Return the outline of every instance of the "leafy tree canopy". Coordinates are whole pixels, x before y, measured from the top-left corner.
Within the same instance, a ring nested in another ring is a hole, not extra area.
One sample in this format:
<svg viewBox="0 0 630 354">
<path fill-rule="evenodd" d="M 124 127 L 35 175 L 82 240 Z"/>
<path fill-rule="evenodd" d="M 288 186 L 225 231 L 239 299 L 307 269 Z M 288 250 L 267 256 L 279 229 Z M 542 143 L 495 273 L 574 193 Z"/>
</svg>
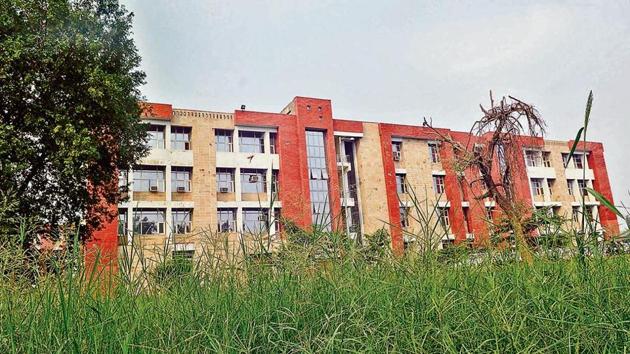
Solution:
<svg viewBox="0 0 630 354">
<path fill-rule="evenodd" d="M 133 15 L 115 0 L 1 0 L 0 14 L 0 232 L 8 230 L 16 220 L 24 218 L 53 230 L 62 225 L 77 225 L 80 220 L 86 220 L 89 231 L 114 217 L 115 211 L 108 207 L 118 201 L 115 170 L 128 168 L 147 151 L 144 145 L 146 127 L 140 123 L 140 88 L 146 76 L 139 68 L 140 58 L 131 35 Z"/>
</svg>

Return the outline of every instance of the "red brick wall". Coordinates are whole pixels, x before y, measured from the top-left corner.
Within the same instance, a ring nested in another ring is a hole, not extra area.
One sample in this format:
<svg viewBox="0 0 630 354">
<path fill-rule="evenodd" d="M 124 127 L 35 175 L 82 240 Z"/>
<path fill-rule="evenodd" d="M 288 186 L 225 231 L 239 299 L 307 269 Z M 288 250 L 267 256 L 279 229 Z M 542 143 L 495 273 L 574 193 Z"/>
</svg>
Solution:
<svg viewBox="0 0 630 354">
<path fill-rule="evenodd" d="M 324 132 L 328 167 L 331 214 L 335 229 L 340 227 L 340 215 L 341 211 L 339 185 L 336 162 L 336 154 L 331 104 L 329 100 L 311 98 L 297 97 L 293 100 L 294 108 L 294 115 L 241 111 L 235 111 L 235 125 L 244 125 L 271 126 L 278 128 L 278 153 L 280 158 L 279 187 L 280 200 L 283 204 L 283 216 L 293 220 L 301 227 L 310 227 L 311 223 L 310 194 L 308 168 L 306 149 L 306 130 L 318 130 Z"/>
<path fill-rule="evenodd" d="M 171 120 L 173 113 L 173 109 L 171 104 L 156 103 L 146 102 L 141 102 L 140 105 L 142 109 L 141 117 L 150 119 L 163 120 Z"/>
<path fill-rule="evenodd" d="M 592 142 L 579 142 L 578 149 L 589 152 L 587 160 L 590 169 L 592 169 L 594 174 L 593 189 L 600 193 L 614 205 L 614 201 L 611 188 L 604 156 L 604 151 L 602 143 Z M 606 236 L 616 235 L 620 232 L 617 216 L 610 210 L 601 204 L 598 209 L 600 221 L 606 232 Z M 568 141 L 568 146 L 572 147 L 574 140 Z"/>
<path fill-rule="evenodd" d="M 436 140 L 438 137 L 435 132 L 428 128 L 416 126 L 396 125 L 392 124 L 380 123 L 379 126 L 384 173 L 385 186 L 387 193 L 386 197 L 389 213 L 390 231 L 392 239 L 392 249 L 398 254 L 402 253 L 404 246 L 402 229 L 400 227 L 399 201 L 397 196 L 395 168 L 391 146 L 391 142 L 392 136 L 414 138 L 432 140 Z M 448 132 L 447 130 L 441 130 L 444 134 Z M 445 178 L 445 184 L 448 183 Z"/>
</svg>

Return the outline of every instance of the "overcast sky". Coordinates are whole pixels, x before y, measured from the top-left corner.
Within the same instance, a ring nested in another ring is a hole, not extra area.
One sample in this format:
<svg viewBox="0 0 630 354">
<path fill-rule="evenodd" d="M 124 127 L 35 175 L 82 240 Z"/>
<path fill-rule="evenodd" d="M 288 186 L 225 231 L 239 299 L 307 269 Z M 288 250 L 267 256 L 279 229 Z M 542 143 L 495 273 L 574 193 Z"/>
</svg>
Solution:
<svg viewBox="0 0 630 354">
<path fill-rule="evenodd" d="M 630 109 L 624 106 L 630 101 L 630 1 L 548 1 L 532 2 L 486 1 L 455 2 L 433 1 L 328 1 L 324 0 L 276 1 L 213 1 L 121 0 L 135 15 L 134 33 L 148 80 L 142 91 L 149 101 L 170 103 L 177 107 L 231 112 L 244 103 L 249 110 L 278 112 L 295 96 L 308 96 L 332 99 L 334 117 L 360 120 L 420 124 L 423 116 L 432 117 L 435 125 L 458 130 L 467 130 L 480 115 L 479 104 L 487 104 L 489 88 L 497 95 L 513 95 L 537 106 L 548 125 L 548 139 L 572 139 L 582 122 L 588 90 L 593 89 L 595 97 L 588 139 L 604 142 L 606 159 L 615 199 L 630 205 L 630 154 Z"/>
</svg>

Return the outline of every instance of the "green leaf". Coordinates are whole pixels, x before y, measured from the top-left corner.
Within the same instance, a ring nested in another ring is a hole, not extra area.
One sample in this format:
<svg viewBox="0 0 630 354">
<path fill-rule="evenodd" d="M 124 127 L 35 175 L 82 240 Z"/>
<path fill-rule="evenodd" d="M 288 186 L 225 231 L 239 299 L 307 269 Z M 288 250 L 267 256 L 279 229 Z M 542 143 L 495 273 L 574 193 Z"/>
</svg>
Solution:
<svg viewBox="0 0 630 354">
<path fill-rule="evenodd" d="M 613 212 L 618 216 L 622 218 L 625 218 L 622 214 L 608 199 L 598 192 L 592 189 L 587 187 L 586 190 L 591 194 L 602 204 L 607 208 Z"/>
<path fill-rule="evenodd" d="M 582 132 L 584 131 L 584 127 L 580 128 L 577 134 L 573 144 L 570 151 L 569 156 L 569 157 L 565 162 L 564 168 L 568 168 L 567 167 L 573 156 L 574 152 L 577 147 L 577 145 L 579 142 L 581 138 Z"/>
</svg>

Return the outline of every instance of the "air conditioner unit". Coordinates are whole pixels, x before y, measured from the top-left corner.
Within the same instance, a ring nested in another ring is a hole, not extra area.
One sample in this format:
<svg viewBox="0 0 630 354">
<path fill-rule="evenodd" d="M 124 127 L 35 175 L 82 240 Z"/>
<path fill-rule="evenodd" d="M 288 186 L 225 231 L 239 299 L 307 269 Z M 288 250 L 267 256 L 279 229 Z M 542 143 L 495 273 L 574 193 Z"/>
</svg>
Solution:
<svg viewBox="0 0 630 354">
<path fill-rule="evenodd" d="M 250 175 L 249 178 L 249 182 L 252 183 L 257 183 L 259 180 L 258 175 Z"/>
<path fill-rule="evenodd" d="M 186 192 L 186 187 L 182 186 L 178 186 L 177 188 L 177 192 Z"/>
<path fill-rule="evenodd" d="M 398 151 L 394 151 L 393 154 L 393 160 L 396 161 L 400 161 L 401 159 L 401 153 Z"/>
<path fill-rule="evenodd" d="M 159 191 L 159 187 L 156 185 L 151 185 L 149 189 L 152 192 L 157 192 Z"/>
<path fill-rule="evenodd" d="M 219 190 L 220 193 L 227 193 L 229 192 L 229 188 L 227 187 L 220 187 Z"/>
</svg>

